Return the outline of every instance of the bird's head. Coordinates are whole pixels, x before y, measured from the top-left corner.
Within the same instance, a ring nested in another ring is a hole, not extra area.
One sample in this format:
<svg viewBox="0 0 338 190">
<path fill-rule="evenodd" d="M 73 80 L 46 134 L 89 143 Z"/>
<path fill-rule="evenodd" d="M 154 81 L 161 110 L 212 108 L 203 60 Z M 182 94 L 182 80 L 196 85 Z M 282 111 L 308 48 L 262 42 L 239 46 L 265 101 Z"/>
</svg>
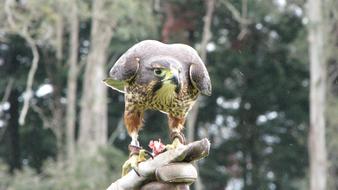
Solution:
<svg viewBox="0 0 338 190">
<path fill-rule="evenodd" d="M 192 47 L 182 44 L 166 44 L 153 40 L 145 40 L 136 44 L 132 47 L 119 58 L 111 69 L 109 78 L 104 80 L 105 84 L 118 91 L 125 92 L 128 85 L 133 85 L 135 84 L 142 87 L 138 89 L 147 94 L 152 93 L 156 95 L 160 94 L 164 95 L 169 93 L 170 95 L 179 93 L 181 89 L 190 88 L 196 90 L 205 95 L 211 95 L 211 83 L 209 75 L 203 62 L 197 53 Z"/>
<path fill-rule="evenodd" d="M 181 66 L 175 59 L 161 58 L 162 59 L 153 60 L 150 65 L 150 68 L 148 68 L 153 76 L 153 81 L 154 79 L 155 83 L 152 89 L 153 93 L 159 94 L 157 93 L 171 94 L 174 92 L 178 94 L 181 88 L 181 73 L 182 69 Z"/>
</svg>

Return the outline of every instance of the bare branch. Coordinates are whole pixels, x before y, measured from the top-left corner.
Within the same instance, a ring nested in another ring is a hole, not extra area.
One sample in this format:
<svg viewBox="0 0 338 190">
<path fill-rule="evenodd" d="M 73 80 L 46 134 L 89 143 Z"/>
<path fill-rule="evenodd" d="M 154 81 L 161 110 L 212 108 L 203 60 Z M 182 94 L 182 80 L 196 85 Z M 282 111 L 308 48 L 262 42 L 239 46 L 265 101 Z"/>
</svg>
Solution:
<svg viewBox="0 0 338 190">
<path fill-rule="evenodd" d="M 17 30 L 17 26 L 15 22 L 14 23 L 14 19 L 11 11 L 11 6 L 15 6 L 14 5 L 15 2 L 12 0 L 6 0 L 5 7 L 6 17 L 7 15 L 7 21 L 11 28 L 12 29 L 16 31 Z"/>
<path fill-rule="evenodd" d="M 247 29 L 248 23 L 246 22 L 240 22 L 240 26 L 241 30 L 238 36 L 237 35 L 237 39 L 241 40 L 245 37 L 248 32 L 248 27 Z M 243 20 L 247 20 L 248 10 L 248 4 L 247 0 L 242 0 L 242 18 Z"/>
<path fill-rule="evenodd" d="M 14 83 L 14 79 L 11 77 L 10 77 L 6 86 L 3 98 L 2 99 L 0 105 L 4 104 L 8 99 L 11 93 L 13 84 Z M 6 124 L 4 128 L 5 129 L 0 130 L 0 143 L 4 137 L 6 133 Z M 0 118 L 3 114 L 3 110 L 0 110 Z"/>
<path fill-rule="evenodd" d="M 34 111 L 38 114 L 43 123 L 44 128 L 49 128 L 51 127 L 50 122 L 50 121 L 46 115 L 44 113 L 42 109 L 35 104 L 32 104 L 31 106 L 33 110 Z"/>
<path fill-rule="evenodd" d="M 24 125 L 25 121 L 25 118 L 28 112 L 29 107 L 29 103 L 32 96 L 33 95 L 32 88 L 33 83 L 35 74 L 37 69 L 39 59 L 39 55 L 36 44 L 35 43 L 33 39 L 29 35 L 25 35 L 23 36 L 28 43 L 32 51 L 33 57 L 32 63 L 31 67 L 29 71 L 27 80 L 25 93 L 24 100 L 23 108 L 22 109 L 19 118 L 19 123 L 20 125 Z"/>
<path fill-rule="evenodd" d="M 6 86 L 4 95 L 0 104 L 1 104 L 5 103 L 8 99 L 10 95 L 14 81 L 15 80 L 11 77 L 10 77 Z"/>
<path fill-rule="evenodd" d="M 227 0 L 223 1 L 220 2 L 223 3 L 228 9 L 231 13 L 235 20 L 240 23 L 245 23 L 249 24 L 250 22 L 250 21 L 242 17 L 240 12 Z"/>
<path fill-rule="evenodd" d="M 242 39 L 246 34 L 248 32 L 247 25 L 250 24 L 251 21 L 247 18 L 248 13 L 247 6 L 247 0 L 242 0 L 242 14 L 227 0 L 222 1 L 220 2 L 223 3 L 231 13 L 235 20 L 240 24 L 241 28 L 241 30 L 237 38 L 240 39 Z"/>
<path fill-rule="evenodd" d="M 27 80 L 26 85 L 26 89 L 24 95 L 24 100 L 23 107 L 20 114 L 19 119 L 19 123 L 20 125 L 24 125 L 26 116 L 29 108 L 29 102 L 33 94 L 32 89 L 34 78 L 37 68 L 39 59 L 39 55 L 38 51 L 37 46 L 33 38 L 29 35 L 28 31 L 27 26 L 23 26 L 21 30 L 15 22 L 11 8 L 16 3 L 12 0 L 6 0 L 5 6 L 5 10 L 7 18 L 7 20 L 12 30 L 17 33 L 23 38 L 25 39 L 31 49 L 33 57 L 32 64 L 29 71 Z"/>
<path fill-rule="evenodd" d="M 123 126 L 123 114 L 120 119 L 119 120 L 119 121 L 115 130 L 110 136 L 108 140 L 108 144 L 113 144 L 115 140 L 120 132 L 125 130 Z"/>
<path fill-rule="evenodd" d="M 212 36 L 210 29 L 211 27 L 214 9 L 215 0 L 207 0 L 205 1 L 206 5 L 206 14 L 204 18 L 203 34 L 202 38 L 200 52 L 201 58 L 206 64 L 206 56 L 207 52 L 206 49 L 207 45 L 210 40 Z"/>
<path fill-rule="evenodd" d="M 56 52 L 57 66 L 60 67 L 61 67 L 62 60 L 63 56 L 63 40 L 64 30 L 63 32 L 64 25 L 64 21 L 62 15 L 58 14 L 56 17 L 56 27 L 55 25 L 56 31 Z"/>
</svg>

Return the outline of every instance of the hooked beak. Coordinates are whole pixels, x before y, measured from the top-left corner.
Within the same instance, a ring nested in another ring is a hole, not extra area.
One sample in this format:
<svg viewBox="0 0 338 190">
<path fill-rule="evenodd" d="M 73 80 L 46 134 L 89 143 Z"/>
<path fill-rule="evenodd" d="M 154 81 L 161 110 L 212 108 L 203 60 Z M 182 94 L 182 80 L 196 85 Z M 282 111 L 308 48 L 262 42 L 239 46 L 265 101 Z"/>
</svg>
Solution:
<svg viewBox="0 0 338 190">
<path fill-rule="evenodd" d="M 170 82 L 176 85 L 176 86 L 180 86 L 180 80 L 179 73 L 177 69 L 171 69 L 166 75 L 164 79 L 161 80 L 162 82 L 167 81 L 172 81 Z"/>
<path fill-rule="evenodd" d="M 177 70 L 174 70 L 173 75 L 170 80 L 171 82 L 177 86 L 180 86 L 180 81 L 181 83 L 180 79 L 179 74 Z"/>
<path fill-rule="evenodd" d="M 172 77 L 170 79 L 171 83 L 175 85 L 176 87 L 175 92 L 178 93 L 179 93 L 179 92 L 181 89 L 181 83 L 179 73 L 177 69 L 171 69 L 172 75 Z"/>
</svg>

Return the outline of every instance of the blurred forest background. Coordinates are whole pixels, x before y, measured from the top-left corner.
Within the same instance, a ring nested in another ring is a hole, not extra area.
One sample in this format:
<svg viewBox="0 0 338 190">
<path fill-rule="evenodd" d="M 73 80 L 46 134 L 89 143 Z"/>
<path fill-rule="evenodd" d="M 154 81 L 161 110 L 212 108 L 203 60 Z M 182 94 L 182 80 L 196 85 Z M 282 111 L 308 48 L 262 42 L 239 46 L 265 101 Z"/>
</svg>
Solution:
<svg viewBox="0 0 338 190">
<path fill-rule="evenodd" d="M 185 133 L 190 141 L 207 137 L 212 143 L 210 155 L 199 163 L 200 180 L 195 184 L 194 189 L 233 190 L 308 190 L 338 189 L 338 20 L 338 2 L 334 0 L 203 0 L 94 0 L 2 0 L 0 7 L 0 190 L 58 190 L 62 189 L 83 190 L 104 189 L 120 176 L 122 163 L 128 158 L 127 146 L 130 140 L 123 125 L 122 117 L 124 105 L 123 95 L 109 89 L 101 82 L 107 75 L 111 67 L 121 54 L 134 44 L 145 39 L 154 39 L 169 43 L 186 43 L 197 49 L 208 68 L 213 86 L 212 97 L 202 97 L 189 115 Z M 161 138 L 165 143 L 169 143 L 166 117 L 161 113 L 150 111 L 145 115 L 145 128 L 140 134 L 141 143 L 145 148 L 150 140 Z"/>
</svg>

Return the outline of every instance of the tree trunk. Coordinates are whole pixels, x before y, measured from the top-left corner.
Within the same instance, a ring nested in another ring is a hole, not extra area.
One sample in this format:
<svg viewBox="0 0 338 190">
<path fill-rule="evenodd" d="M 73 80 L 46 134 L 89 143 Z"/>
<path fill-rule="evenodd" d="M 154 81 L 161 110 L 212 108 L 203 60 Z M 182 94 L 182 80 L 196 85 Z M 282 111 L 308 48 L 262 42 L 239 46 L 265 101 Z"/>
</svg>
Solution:
<svg viewBox="0 0 338 190">
<path fill-rule="evenodd" d="M 211 34 L 210 29 L 212 21 L 212 16 L 213 14 L 215 1 L 213 0 L 207 0 L 205 1 L 206 7 L 206 14 L 204 18 L 204 24 L 202 37 L 201 44 L 199 51 L 202 61 L 206 64 L 207 64 L 207 52 L 206 47 L 208 43 L 211 38 Z M 190 111 L 190 112 L 187 119 L 187 136 L 188 142 L 193 142 L 195 138 L 195 128 L 199 109 L 199 101 L 201 100 L 198 100 Z M 198 190 L 204 189 L 201 181 L 199 177 L 195 184 L 195 189 Z M 198 167 L 195 168 L 198 170 Z"/>
<path fill-rule="evenodd" d="M 64 29 L 63 31 L 64 26 L 64 22 L 63 15 L 59 14 L 57 17 L 56 24 L 56 50 L 57 68 L 59 68 L 61 66 L 63 57 L 63 39 Z"/>
<path fill-rule="evenodd" d="M 337 83 L 338 77 L 338 19 L 338 1 L 334 0 L 327 0 L 323 8 L 325 11 L 323 15 L 327 24 L 327 30 L 331 35 L 327 36 L 327 42 L 325 51 L 327 54 L 328 65 L 327 74 L 327 82 L 328 80 L 327 93 L 328 91 L 327 97 L 326 120 L 327 118 L 326 127 L 327 140 L 328 164 L 328 170 L 327 189 L 338 189 L 338 151 L 338 143 L 337 139 L 338 133 L 338 117 L 337 119 L 338 111 L 338 87 Z"/>
<path fill-rule="evenodd" d="M 105 68 L 106 59 L 107 57 L 106 52 L 113 33 L 113 26 L 103 21 L 105 16 L 102 10 L 104 9 L 104 0 L 93 1 L 93 9 L 90 50 L 85 69 L 83 84 L 83 93 L 81 105 L 80 122 L 79 145 L 80 146 L 85 148 L 87 152 L 95 152 L 100 145 L 104 145 L 107 141 L 107 101 L 106 92 L 107 88 L 103 85 L 102 81 L 105 77 L 106 73 Z"/>
<path fill-rule="evenodd" d="M 59 161 L 66 160 L 66 151 L 64 141 L 65 128 L 64 125 L 64 106 L 61 102 L 63 85 L 58 76 L 54 74 L 55 70 L 60 72 L 62 69 L 63 57 L 63 39 L 64 23 L 64 19 L 61 14 L 57 16 L 57 21 L 55 25 L 56 35 L 56 62 L 48 65 L 50 71 L 49 78 L 53 86 L 53 105 L 51 106 L 52 116 L 51 121 L 53 130 L 56 136 L 58 153 L 57 156 Z"/>
<path fill-rule="evenodd" d="M 212 20 L 212 16 L 214 9 L 214 5 L 215 1 L 213 0 L 206 0 L 206 10 L 207 8 L 206 14 L 204 18 L 204 23 L 203 32 L 200 49 L 198 50 L 200 54 L 202 60 L 206 65 L 207 63 L 207 52 L 206 47 L 208 43 L 211 38 L 211 34 L 210 29 Z M 187 131 L 188 141 L 190 142 L 194 141 L 195 127 L 196 122 L 198 114 L 198 111 L 199 101 L 197 101 L 189 113 L 187 121 Z"/>
<path fill-rule="evenodd" d="M 327 158 L 325 134 L 325 108 L 326 100 L 325 102 L 326 94 L 326 60 L 324 52 L 324 30 L 322 14 L 322 1 L 318 0 L 309 0 L 308 8 L 309 28 L 309 35 L 308 37 L 309 41 L 310 75 L 310 121 L 309 144 L 310 170 L 310 190 L 326 190 L 327 172 Z"/>
<path fill-rule="evenodd" d="M 69 161 L 72 161 L 74 157 L 75 145 L 75 138 L 76 116 L 76 105 L 77 89 L 78 67 L 78 57 L 79 25 L 79 21 L 77 13 L 77 5 L 75 0 L 71 1 L 72 10 L 70 14 L 70 47 L 69 54 L 70 52 L 69 61 L 69 68 L 67 80 L 67 97 L 66 120 L 66 129 L 67 157 Z"/>
</svg>

